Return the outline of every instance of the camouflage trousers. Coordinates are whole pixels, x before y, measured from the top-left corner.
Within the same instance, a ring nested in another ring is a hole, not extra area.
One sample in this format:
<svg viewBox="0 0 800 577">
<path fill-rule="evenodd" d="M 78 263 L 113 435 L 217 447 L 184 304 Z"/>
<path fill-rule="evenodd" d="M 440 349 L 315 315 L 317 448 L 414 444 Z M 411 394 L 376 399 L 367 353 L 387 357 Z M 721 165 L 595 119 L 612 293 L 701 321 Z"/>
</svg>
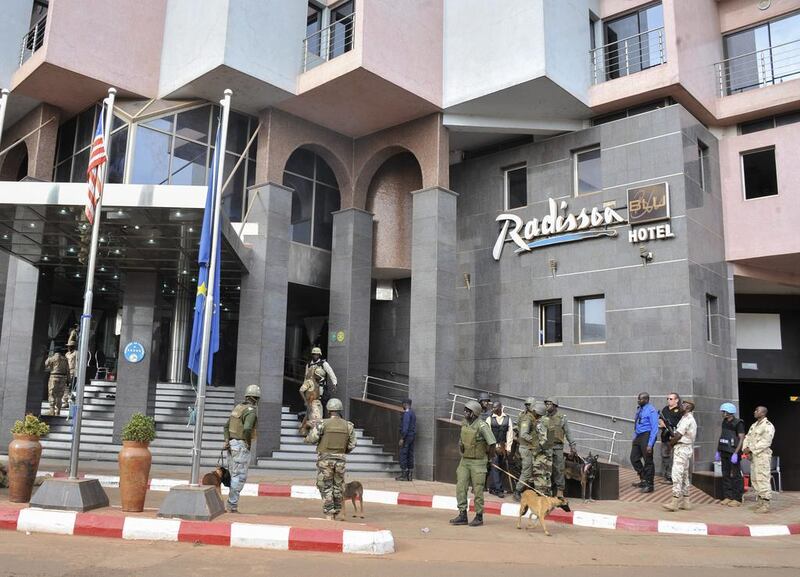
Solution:
<svg viewBox="0 0 800 577">
<path fill-rule="evenodd" d="M 530 448 L 524 447 L 520 447 L 519 451 L 522 463 L 520 479 L 516 486 L 517 492 L 522 492 L 528 488 L 524 484 L 532 486 L 538 491 L 546 495 L 551 495 L 551 476 L 553 464 L 552 450 L 536 451 Z"/>
<path fill-rule="evenodd" d="M 313 400 L 307 404 L 307 411 L 306 418 L 309 423 L 317 422 L 323 420 L 323 409 L 322 404 L 320 400 Z"/>
<path fill-rule="evenodd" d="M 60 413 L 62 406 L 62 400 L 66 383 L 66 377 L 58 376 L 50 376 L 48 384 L 48 393 L 50 409 L 50 413 L 51 415 Z"/>
<path fill-rule="evenodd" d="M 679 498 L 689 496 L 690 476 L 690 465 L 693 452 L 692 444 L 678 443 L 673 450 L 673 462 L 671 474 L 672 482 L 672 496 Z"/>
<path fill-rule="evenodd" d="M 768 501 L 771 499 L 771 465 L 772 449 L 767 449 L 756 454 L 752 454 L 751 459 L 751 466 L 750 481 L 754 490 L 760 498 Z"/>
<path fill-rule="evenodd" d="M 323 513 L 326 515 L 336 515 L 341 512 L 343 501 L 344 480 L 346 461 L 341 458 L 324 457 L 320 456 L 317 461 L 317 487 L 321 494 L 323 506 Z"/>
</svg>

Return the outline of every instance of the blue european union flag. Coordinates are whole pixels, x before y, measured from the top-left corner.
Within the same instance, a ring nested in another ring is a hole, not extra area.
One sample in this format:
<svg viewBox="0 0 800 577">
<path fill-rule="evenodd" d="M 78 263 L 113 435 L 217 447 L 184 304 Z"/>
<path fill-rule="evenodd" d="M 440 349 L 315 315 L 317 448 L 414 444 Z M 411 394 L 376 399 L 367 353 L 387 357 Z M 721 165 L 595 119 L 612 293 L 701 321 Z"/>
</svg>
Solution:
<svg viewBox="0 0 800 577">
<path fill-rule="evenodd" d="M 220 290 L 221 242 L 217 242 L 217 252 L 216 256 L 217 270 L 215 276 L 213 296 L 213 302 L 208 302 L 208 282 L 212 240 L 214 203 L 216 192 L 216 171 L 218 160 L 220 144 L 220 130 L 218 129 L 211 167 L 198 256 L 199 270 L 197 281 L 197 289 L 192 334 L 189 355 L 188 367 L 194 374 L 199 375 L 202 340 L 203 322 L 206 306 L 213 306 L 213 312 L 211 326 L 211 335 L 208 362 L 207 383 L 211 384 L 214 354 L 219 350 L 219 312 Z"/>
</svg>

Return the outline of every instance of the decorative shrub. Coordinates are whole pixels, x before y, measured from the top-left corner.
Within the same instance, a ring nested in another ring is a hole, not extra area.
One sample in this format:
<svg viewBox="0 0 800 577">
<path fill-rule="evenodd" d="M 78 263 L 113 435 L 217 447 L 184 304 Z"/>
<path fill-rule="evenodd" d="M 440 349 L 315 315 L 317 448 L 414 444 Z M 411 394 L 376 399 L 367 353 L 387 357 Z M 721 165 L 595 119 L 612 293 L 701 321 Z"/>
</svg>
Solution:
<svg viewBox="0 0 800 577">
<path fill-rule="evenodd" d="M 11 434 L 18 434 L 35 436 L 40 437 L 47 435 L 49 432 L 49 425 L 39 419 L 39 418 L 32 414 L 27 414 L 23 420 L 17 420 L 11 430 Z"/>
<path fill-rule="evenodd" d="M 133 414 L 131 418 L 122 430 L 122 440 L 148 443 L 152 442 L 156 436 L 155 423 L 154 419 L 138 412 Z"/>
</svg>

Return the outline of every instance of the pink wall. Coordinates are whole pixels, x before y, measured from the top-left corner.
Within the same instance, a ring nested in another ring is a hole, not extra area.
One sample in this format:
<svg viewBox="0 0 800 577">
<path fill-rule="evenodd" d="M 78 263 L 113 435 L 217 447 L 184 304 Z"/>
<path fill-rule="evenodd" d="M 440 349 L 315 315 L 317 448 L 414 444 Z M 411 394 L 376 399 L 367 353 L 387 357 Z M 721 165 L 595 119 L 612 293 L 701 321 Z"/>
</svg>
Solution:
<svg viewBox="0 0 800 577">
<path fill-rule="evenodd" d="M 718 14 L 717 10 L 720 3 L 715 0 L 694 0 L 690 2 L 671 0 L 665 3 L 665 11 L 670 4 L 676 26 L 672 29 L 676 36 L 675 40 L 680 84 L 707 110 L 714 113 L 719 90 L 715 66 L 723 57 L 722 42 L 719 30 Z"/>
<path fill-rule="evenodd" d="M 725 33 L 738 29 L 748 27 L 760 21 L 772 19 L 792 11 L 800 10 L 800 0 L 771 0 L 770 8 L 766 10 L 759 10 L 756 0 L 723 0 L 718 2 L 719 8 L 720 32 Z"/>
<path fill-rule="evenodd" d="M 744 135 L 735 135 L 721 139 L 720 150 L 726 253 L 726 258 L 731 261 L 791 253 L 800 253 L 800 239 L 797 216 L 800 212 L 800 165 L 797 161 L 796 151 L 800 148 L 800 132 L 795 124 L 770 130 Z M 778 180 L 778 195 L 745 201 L 740 156 L 741 152 L 775 145 Z"/>
</svg>

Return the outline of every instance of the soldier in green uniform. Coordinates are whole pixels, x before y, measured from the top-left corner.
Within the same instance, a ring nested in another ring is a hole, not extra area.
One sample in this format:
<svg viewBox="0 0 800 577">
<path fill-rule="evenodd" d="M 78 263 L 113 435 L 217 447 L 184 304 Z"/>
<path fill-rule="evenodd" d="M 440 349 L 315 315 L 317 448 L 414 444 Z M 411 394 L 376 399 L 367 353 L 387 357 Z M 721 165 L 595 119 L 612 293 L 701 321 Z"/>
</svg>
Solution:
<svg viewBox="0 0 800 577">
<path fill-rule="evenodd" d="M 546 440 L 547 430 L 534 412 L 535 400 L 532 396 L 524 402 L 525 409 L 519 416 L 517 420 L 518 442 L 518 448 L 521 464 L 519 480 L 515 488 L 513 496 L 516 501 L 520 500 L 522 491 L 526 490 L 526 485 L 533 485 L 533 462 L 535 454 L 541 451 Z"/>
<path fill-rule="evenodd" d="M 551 446 L 552 462 L 552 484 L 556 491 L 556 496 L 563 497 L 565 487 L 564 470 L 565 466 L 564 455 L 564 443 L 567 442 L 570 448 L 570 453 L 575 455 L 575 443 L 572 441 L 567 418 L 563 413 L 558 412 L 559 402 L 556 397 L 550 396 L 545 401 L 545 405 L 547 413 L 548 425 L 548 442 Z"/>
<path fill-rule="evenodd" d="M 252 384 L 247 387 L 245 393 L 245 402 L 236 405 L 232 411 L 228 421 L 224 426 L 224 449 L 229 452 L 229 466 L 231 478 L 230 487 L 226 508 L 229 512 L 238 513 L 239 495 L 246 481 L 251 457 L 250 452 L 252 440 L 256 435 L 257 420 L 258 416 L 257 406 L 261 393 L 259 386 Z"/>
<path fill-rule="evenodd" d="M 461 455 L 461 459 L 457 470 L 456 496 L 459 515 L 449 521 L 454 525 L 462 525 L 479 526 L 483 524 L 484 492 L 488 459 L 493 457 L 496 440 L 488 423 L 484 420 L 479 418 L 482 408 L 477 401 L 469 401 L 465 404 L 464 417 L 462 422 L 459 447 Z M 472 485 L 475 505 L 475 518 L 469 523 L 467 518 L 468 490 Z"/>
<path fill-rule="evenodd" d="M 336 520 L 341 512 L 343 503 L 344 480 L 346 459 L 345 455 L 353 450 L 356 445 L 356 437 L 353 423 L 342 419 L 343 403 L 337 398 L 331 398 L 326 405 L 330 418 L 315 422 L 304 441 L 309 444 L 317 444 L 317 485 L 323 501 L 323 513 L 328 520 Z"/>
<path fill-rule="evenodd" d="M 69 365 L 67 360 L 60 350 L 55 350 L 45 361 L 45 369 L 50 372 L 48 384 L 48 393 L 50 409 L 49 415 L 59 415 L 62 407 L 64 391 L 69 373 Z"/>
</svg>

